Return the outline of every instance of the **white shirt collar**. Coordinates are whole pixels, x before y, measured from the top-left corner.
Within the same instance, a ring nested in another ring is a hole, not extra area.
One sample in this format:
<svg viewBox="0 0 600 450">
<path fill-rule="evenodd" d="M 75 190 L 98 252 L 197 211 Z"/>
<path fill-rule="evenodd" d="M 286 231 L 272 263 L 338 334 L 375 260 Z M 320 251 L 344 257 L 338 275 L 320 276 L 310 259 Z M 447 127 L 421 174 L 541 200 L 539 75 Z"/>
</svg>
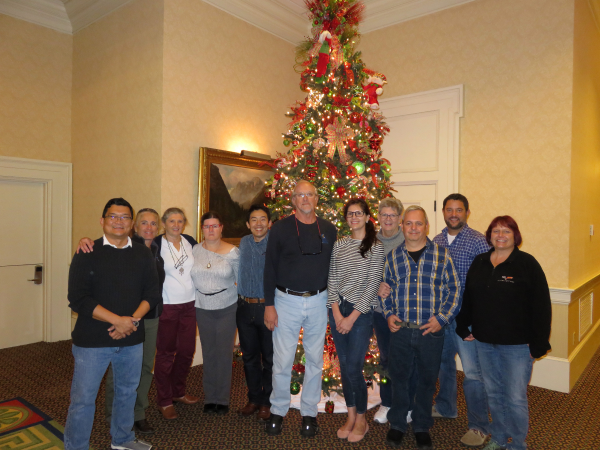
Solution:
<svg viewBox="0 0 600 450">
<path fill-rule="evenodd" d="M 108 240 L 104 234 L 103 237 L 103 246 L 110 246 L 114 248 L 119 248 L 115 245 L 111 244 Z M 130 237 L 126 238 L 128 239 L 127 243 L 124 247 L 120 248 L 122 249 L 129 247 L 132 247 L 132 242 Z"/>
</svg>

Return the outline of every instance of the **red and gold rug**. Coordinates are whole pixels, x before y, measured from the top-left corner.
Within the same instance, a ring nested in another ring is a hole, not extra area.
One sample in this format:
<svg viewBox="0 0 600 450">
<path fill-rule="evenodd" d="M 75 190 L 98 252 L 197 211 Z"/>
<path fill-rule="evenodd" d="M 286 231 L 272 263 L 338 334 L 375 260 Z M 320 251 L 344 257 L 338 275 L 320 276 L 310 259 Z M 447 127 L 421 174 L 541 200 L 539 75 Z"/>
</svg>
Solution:
<svg viewBox="0 0 600 450">
<path fill-rule="evenodd" d="M 63 440 L 63 427 L 44 413 L 23 399 L 18 397 L 13 399 L 0 402 L 0 450 L 23 450 L 27 449 L 44 450 L 64 449 Z"/>
</svg>

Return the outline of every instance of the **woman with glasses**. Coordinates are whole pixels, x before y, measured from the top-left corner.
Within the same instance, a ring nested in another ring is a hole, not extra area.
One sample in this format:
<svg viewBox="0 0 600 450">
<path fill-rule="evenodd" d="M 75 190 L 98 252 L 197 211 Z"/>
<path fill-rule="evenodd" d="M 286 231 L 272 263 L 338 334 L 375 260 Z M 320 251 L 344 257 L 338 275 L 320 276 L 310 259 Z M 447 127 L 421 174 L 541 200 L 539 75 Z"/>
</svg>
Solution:
<svg viewBox="0 0 600 450">
<path fill-rule="evenodd" d="M 347 422 L 337 431 L 338 438 L 358 443 L 369 430 L 365 417 L 367 407 L 367 388 L 362 371 L 365 357 L 373 329 L 373 309 L 377 303 L 377 295 L 384 263 L 384 247 L 378 239 L 374 225 L 371 221 L 370 209 L 364 199 L 350 199 L 344 207 L 344 215 L 351 230 L 351 236 L 336 241 L 333 247 L 328 283 L 328 293 L 329 321 L 340 364 L 343 392 L 348 410 Z"/>
<path fill-rule="evenodd" d="M 215 212 L 210 211 L 201 216 L 201 225 L 204 241 L 193 249 L 194 263 L 191 273 L 195 288 L 195 311 L 202 349 L 203 367 L 204 413 L 222 415 L 226 414 L 229 410 L 232 370 L 233 349 L 235 340 L 237 302 L 238 298 L 236 282 L 238 274 L 239 256 L 238 248 L 222 240 L 223 225 L 220 216 Z"/>
<path fill-rule="evenodd" d="M 153 376 L 152 372 L 156 347 L 158 324 L 163 307 L 162 302 L 144 316 L 145 338 L 143 345 L 142 371 L 138 388 L 134 412 L 134 431 L 143 434 L 153 434 L 154 430 L 147 421 L 145 412 L 149 404 L 148 394 Z M 164 264 L 157 259 L 158 247 L 153 241 L 158 234 L 160 220 L 158 212 L 151 208 L 143 208 L 137 212 L 134 224 L 134 234 L 131 241 L 145 244 L 152 252 L 157 263 L 157 268 L 161 290 L 165 277 Z M 109 366 L 106 379 L 105 408 L 106 419 L 110 424 L 112 413 L 112 407 L 114 396 L 114 385 L 112 367 Z M 93 241 L 88 238 L 82 238 L 79 243 L 78 249 L 86 253 L 93 251 Z M 122 217 L 114 215 L 111 219 L 116 221 L 131 220 L 130 216 Z"/>
<path fill-rule="evenodd" d="M 186 382 L 195 351 L 196 331 L 194 300 L 194 287 L 191 276 L 191 270 L 194 263 L 193 248 L 197 243 L 193 237 L 182 233 L 188 221 L 182 209 L 173 207 L 166 210 L 161 218 L 166 233 L 153 239 L 158 248 L 157 259 L 164 267 L 166 276 L 163 286 L 163 311 L 159 320 L 154 373 L 157 392 L 157 404 L 164 418 L 170 420 L 177 418 L 177 413 L 172 403 L 177 402 L 188 405 L 197 403 L 199 398 L 186 394 Z"/>
<path fill-rule="evenodd" d="M 404 208 L 400 200 L 393 197 L 387 197 L 380 201 L 378 208 L 378 220 L 380 227 L 377 237 L 383 245 L 385 256 L 404 242 L 404 236 L 400 226 L 401 219 Z M 383 311 L 378 301 L 378 303 L 373 314 L 374 329 L 380 354 L 380 364 L 384 370 L 387 370 L 388 362 L 390 335 L 391 333 L 387 321 L 383 315 Z M 378 423 L 383 424 L 387 422 L 387 415 L 392 403 L 392 387 L 390 382 L 379 384 L 381 405 L 374 417 L 374 421 Z M 382 282 L 380 286 L 380 295 L 386 298 L 389 294 L 389 287 L 386 283 Z"/>
</svg>

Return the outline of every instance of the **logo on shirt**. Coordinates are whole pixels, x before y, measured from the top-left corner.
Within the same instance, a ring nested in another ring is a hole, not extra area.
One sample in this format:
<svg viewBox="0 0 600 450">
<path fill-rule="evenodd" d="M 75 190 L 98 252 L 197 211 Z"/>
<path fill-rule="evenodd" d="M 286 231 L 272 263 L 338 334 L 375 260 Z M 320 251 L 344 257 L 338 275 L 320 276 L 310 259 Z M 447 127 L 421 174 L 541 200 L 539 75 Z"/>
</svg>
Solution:
<svg viewBox="0 0 600 450">
<path fill-rule="evenodd" d="M 506 276 L 502 276 L 500 280 L 497 281 L 499 281 L 509 283 L 514 283 L 513 277 Z"/>
<path fill-rule="evenodd" d="M 328 241 L 324 233 L 323 235 L 322 233 L 321 238 L 323 244 L 328 244 Z"/>
</svg>

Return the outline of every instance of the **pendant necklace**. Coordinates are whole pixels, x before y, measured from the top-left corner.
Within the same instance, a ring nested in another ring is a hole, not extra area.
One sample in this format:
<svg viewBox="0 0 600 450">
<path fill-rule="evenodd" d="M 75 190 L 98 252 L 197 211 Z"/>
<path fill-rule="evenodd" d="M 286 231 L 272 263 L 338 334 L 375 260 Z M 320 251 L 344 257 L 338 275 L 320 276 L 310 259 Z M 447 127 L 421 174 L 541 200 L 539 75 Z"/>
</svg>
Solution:
<svg viewBox="0 0 600 450">
<path fill-rule="evenodd" d="M 206 267 L 208 269 L 212 268 L 211 267 L 210 252 L 204 245 L 204 243 L 203 242 L 203 247 L 207 252 L 207 257 L 209 261 Z"/>
<path fill-rule="evenodd" d="M 175 269 L 178 269 L 180 276 L 184 276 L 183 275 L 185 271 L 183 264 L 187 261 L 188 257 L 187 253 L 186 253 L 184 244 L 182 239 L 180 244 L 182 251 L 182 257 L 176 258 L 174 249 L 171 246 L 170 242 L 167 240 L 168 247 L 174 262 Z"/>
</svg>

